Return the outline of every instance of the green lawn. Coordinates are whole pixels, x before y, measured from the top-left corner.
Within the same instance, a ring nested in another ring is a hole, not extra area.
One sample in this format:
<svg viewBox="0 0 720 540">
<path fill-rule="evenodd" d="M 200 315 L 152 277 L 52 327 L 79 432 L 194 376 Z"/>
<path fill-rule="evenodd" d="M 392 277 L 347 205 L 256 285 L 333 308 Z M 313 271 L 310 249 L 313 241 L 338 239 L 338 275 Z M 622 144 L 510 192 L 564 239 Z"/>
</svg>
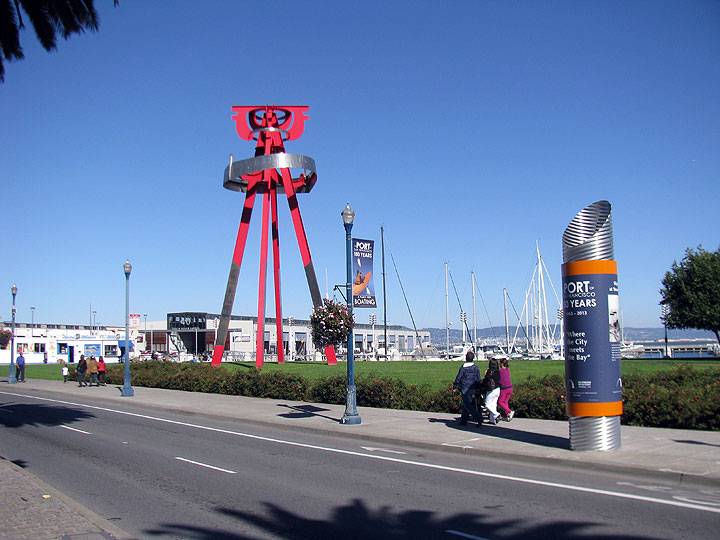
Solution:
<svg viewBox="0 0 720 540">
<path fill-rule="evenodd" d="M 460 365 L 458 362 L 375 362 L 357 361 L 356 366 L 356 376 L 368 376 L 372 375 L 399 378 L 408 383 L 419 385 L 426 384 L 435 389 L 441 388 L 452 382 Z M 642 373 L 651 373 L 681 365 L 688 365 L 699 369 L 713 368 L 720 369 L 720 361 L 716 360 L 624 360 L 622 364 L 623 375 Z M 279 370 L 312 378 L 317 378 L 335 375 L 344 375 L 346 371 L 346 363 L 340 363 L 334 367 L 319 363 L 289 363 L 281 365 L 267 363 L 262 370 L 270 372 Z M 511 370 L 514 383 L 520 382 L 533 375 L 538 377 L 548 374 L 562 375 L 564 371 L 564 361 L 530 361 L 516 360 L 511 363 Z M 48 365 L 27 365 L 26 370 L 26 378 L 62 380 L 59 365 Z M 254 369 L 254 363 L 240 363 L 238 364 L 225 364 L 225 368 L 230 370 L 245 369 Z M 0 376 L 7 376 L 7 366 L 1 366 Z M 485 364 L 477 363 L 482 370 Z"/>
</svg>

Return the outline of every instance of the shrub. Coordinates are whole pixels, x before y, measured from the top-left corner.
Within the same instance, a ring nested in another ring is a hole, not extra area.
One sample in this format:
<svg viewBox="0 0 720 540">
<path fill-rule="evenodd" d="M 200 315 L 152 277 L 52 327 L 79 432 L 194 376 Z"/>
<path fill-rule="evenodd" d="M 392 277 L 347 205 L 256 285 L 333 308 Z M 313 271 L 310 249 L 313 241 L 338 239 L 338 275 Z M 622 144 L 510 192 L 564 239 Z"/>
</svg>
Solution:
<svg viewBox="0 0 720 540">
<path fill-rule="evenodd" d="M 222 367 L 214 369 L 208 364 L 149 362 L 132 362 L 132 385 L 182 390 L 321 403 L 344 404 L 346 399 L 346 379 L 342 375 L 326 377 L 311 381 L 301 376 L 280 372 L 263 372 L 252 368 L 230 371 Z M 720 430 L 720 369 L 707 369 L 699 370 L 688 367 L 681 367 L 649 375 L 632 375 L 624 379 L 624 408 L 623 423 L 632 425 L 692 429 Z M 398 378 L 360 377 L 357 381 L 357 402 L 359 406 L 459 413 L 461 406 L 460 394 L 450 386 L 434 392 L 427 387 L 408 384 Z M 566 420 L 564 378 L 558 375 L 549 375 L 541 378 L 531 378 L 515 385 L 511 405 L 519 417 L 559 420 Z M 122 384 L 124 365 L 108 365 L 107 379 L 109 384 Z M 71 377 L 75 377 L 75 366 L 71 366 Z"/>
</svg>

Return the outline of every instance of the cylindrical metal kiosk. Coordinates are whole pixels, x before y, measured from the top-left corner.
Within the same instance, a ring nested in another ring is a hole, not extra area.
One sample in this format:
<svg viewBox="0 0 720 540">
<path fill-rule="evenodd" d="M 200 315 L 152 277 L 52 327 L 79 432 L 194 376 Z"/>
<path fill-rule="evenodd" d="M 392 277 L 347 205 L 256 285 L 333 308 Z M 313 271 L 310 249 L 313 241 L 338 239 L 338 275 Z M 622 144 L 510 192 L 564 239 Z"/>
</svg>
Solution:
<svg viewBox="0 0 720 540">
<path fill-rule="evenodd" d="M 563 234 L 563 262 L 562 266 L 566 401 L 569 419 L 570 445 L 573 450 L 610 450 L 620 448 L 621 442 L 622 386 L 620 367 L 620 352 L 619 303 L 617 279 L 617 264 L 614 258 L 611 207 L 609 201 L 598 201 L 581 210 L 572 220 Z"/>
</svg>

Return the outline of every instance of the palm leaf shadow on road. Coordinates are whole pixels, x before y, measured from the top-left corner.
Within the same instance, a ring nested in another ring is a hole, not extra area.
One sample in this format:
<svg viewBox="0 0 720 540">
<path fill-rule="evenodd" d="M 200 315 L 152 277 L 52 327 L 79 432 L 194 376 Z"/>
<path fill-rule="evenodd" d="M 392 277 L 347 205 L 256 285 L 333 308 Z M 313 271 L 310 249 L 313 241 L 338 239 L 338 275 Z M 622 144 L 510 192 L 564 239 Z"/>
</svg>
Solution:
<svg viewBox="0 0 720 540">
<path fill-rule="evenodd" d="M 238 528 L 245 529 L 248 525 L 263 532 L 261 537 L 227 530 L 171 523 L 162 524 L 159 528 L 144 530 L 146 534 L 155 537 L 167 537 L 197 540 L 256 540 L 264 538 L 314 540 L 359 539 L 438 539 L 447 540 L 477 537 L 487 538 L 500 537 L 506 540 L 517 540 L 529 538 L 566 540 L 580 538 L 587 540 L 651 540 L 650 536 L 603 534 L 592 530 L 603 525 L 585 521 L 554 521 L 535 524 L 521 520 L 503 517 L 497 506 L 483 508 L 490 511 L 474 513 L 460 513 L 447 517 L 436 516 L 434 512 L 419 510 L 395 511 L 386 505 L 372 510 L 362 500 L 356 499 L 349 503 L 335 508 L 328 519 L 315 519 L 288 511 L 272 503 L 265 502 L 266 516 L 227 508 L 216 508 L 217 513 L 239 521 Z"/>
<path fill-rule="evenodd" d="M 26 426 L 38 427 L 43 426 L 56 426 L 68 424 L 89 418 L 95 418 L 94 414 L 76 408 L 70 407 L 39 404 L 11 403 L 0 404 L 0 426 L 11 428 L 16 428 Z"/>
</svg>

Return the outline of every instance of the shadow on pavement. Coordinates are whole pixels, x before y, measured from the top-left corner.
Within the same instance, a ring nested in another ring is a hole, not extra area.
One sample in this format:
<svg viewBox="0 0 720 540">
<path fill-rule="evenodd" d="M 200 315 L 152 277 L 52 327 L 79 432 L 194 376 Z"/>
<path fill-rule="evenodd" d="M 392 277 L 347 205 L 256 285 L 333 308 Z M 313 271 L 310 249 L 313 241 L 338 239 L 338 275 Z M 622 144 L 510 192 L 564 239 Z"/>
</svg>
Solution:
<svg viewBox="0 0 720 540">
<path fill-rule="evenodd" d="M 720 447 L 720 444 L 708 443 L 703 441 L 689 440 L 673 440 L 673 442 L 688 444 L 695 445 L 701 445 L 715 447 Z"/>
<path fill-rule="evenodd" d="M 25 426 L 56 426 L 70 423 L 89 418 L 93 418 L 96 416 L 83 410 L 70 407 L 60 406 L 51 406 L 40 404 L 9 403 L 0 405 L 0 426 L 15 428 Z"/>
<path fill-rule="evenodd" d="M 541 446 L 554 448 L 569 449 L 569 439 L 564 437 L 524 431 L 506 427 L 507 424 L 503 422 L 498 425 L 491 425 L 485 422 L 479 429 L 473 421 L 464 426 L 460 425 L 458 421 L 439 418 L 429 418 L 428 421 L 432 423 L 444 423 L 449 428 L 480 435 L 517 441 Z"/>
<path fill-rule="evenodd" d="M 265 502 L 266 516 L 225 508 L 218 508 L 216 512 L 239 521 L 238 526 L 244 528 L 248 525 L 260 530 L 263 538 L 320 540 L 325 539 L 420 539 L 486 538 L 501 537 L 505 540 L 534 539 L 552 539 L 567 540 L 577 538 L 592 540 L 650 540 L 649 536 L 602 534 L 592 530 L 603 525 L 585 521 L 555 521 L 536 524 L 518 519 L 509 519 L 496 512 L 474 513 L 459 513 L 448 517 L 436 516 L 434 512 L 418 510 L 395 511 L 390 507 L 369 508 L 363 501 L 356 499 L 351 503 L 335 507 L 329 519 L 315 519 L 287 511 L 272 503 Z M 145 530 L 146 535 L 157 537 L 167 537 L 200 540 L 254 540 L 259 537 L 250 534 L 221 529 L 169 523 L 165 523 L 159 528 Z"/>
<path fill-rule="evenodd" d="M 278 416 L 286 418 L 308 418 L 316 416 L 324 418 L 332 421 L 338 423 L 340 422 L 340 418 L 335 418 L 327 415 L 317 414 L 320 412 L 328 411 L 331 409 L 322 408 L 311 405 L 307 405 L 293 406 L 285 404 L 280 404 L 277 406 L 287 408 L 297 412 L 279 414 Z"/>
</svg>

